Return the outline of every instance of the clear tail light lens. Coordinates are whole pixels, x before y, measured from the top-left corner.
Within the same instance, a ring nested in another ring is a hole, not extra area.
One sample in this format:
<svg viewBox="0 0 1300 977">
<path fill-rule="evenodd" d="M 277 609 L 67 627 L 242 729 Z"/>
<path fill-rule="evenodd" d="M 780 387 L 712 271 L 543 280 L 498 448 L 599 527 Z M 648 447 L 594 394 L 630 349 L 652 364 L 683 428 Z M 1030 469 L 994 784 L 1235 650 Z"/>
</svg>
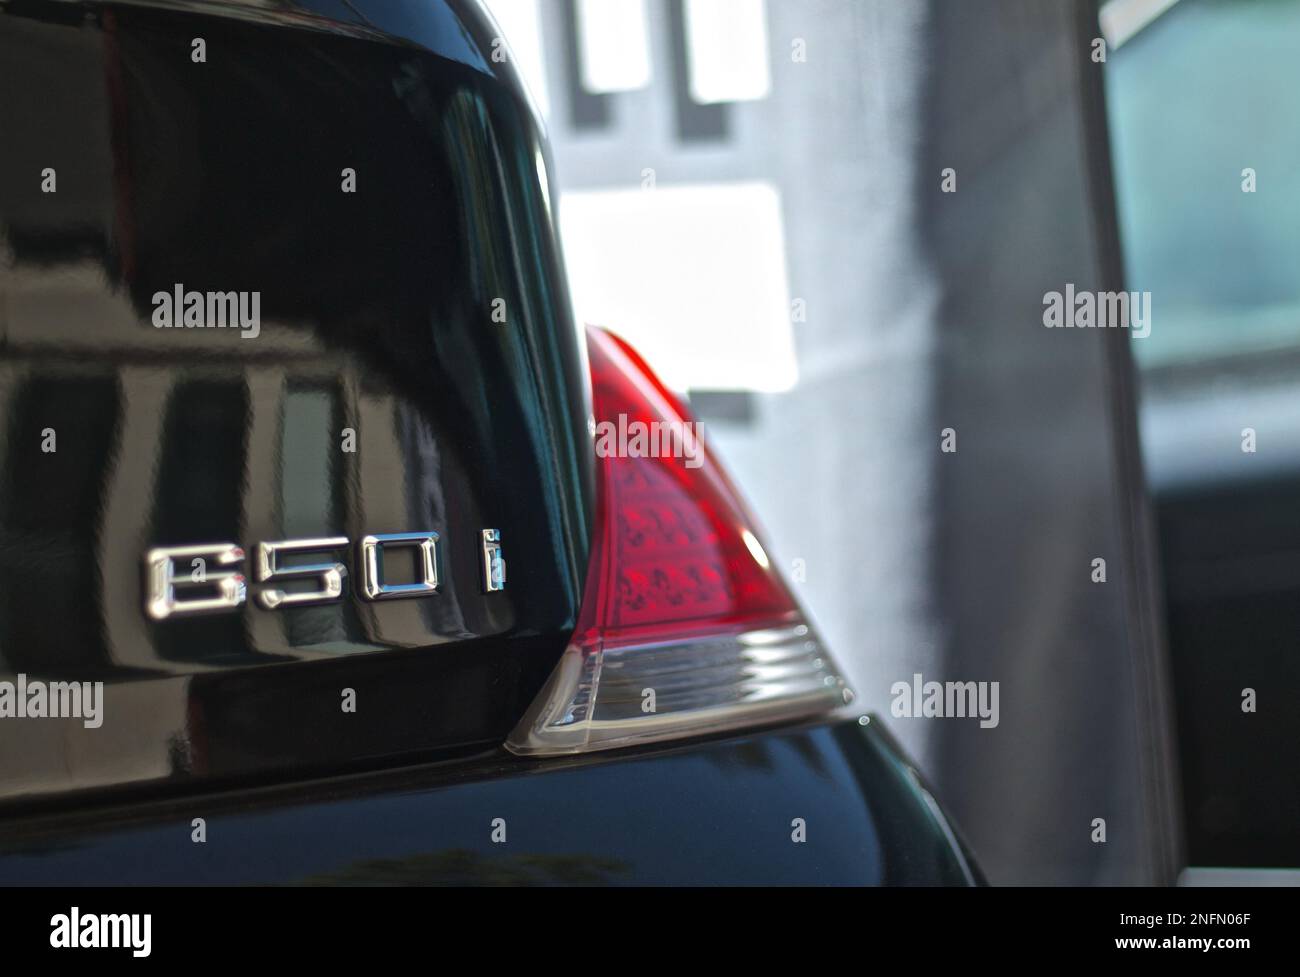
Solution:
<svg viewBox="0 0 1300 977">
<path fill-rule="evenodd" d="M 660 383 L 636 352 L 615 336 L 594 328 L 587 333 L 593 388 L 597 481 L 596 523 L 587 581 L 578 626 L 556 670 L 506 744 L 522 755 L 569 754 L 707 734 L 830 712 L 853 697 L 761 545 L 754 524 L 724 472 L 699 439 L 699 428 L 681 402 Z"/>
</svg>

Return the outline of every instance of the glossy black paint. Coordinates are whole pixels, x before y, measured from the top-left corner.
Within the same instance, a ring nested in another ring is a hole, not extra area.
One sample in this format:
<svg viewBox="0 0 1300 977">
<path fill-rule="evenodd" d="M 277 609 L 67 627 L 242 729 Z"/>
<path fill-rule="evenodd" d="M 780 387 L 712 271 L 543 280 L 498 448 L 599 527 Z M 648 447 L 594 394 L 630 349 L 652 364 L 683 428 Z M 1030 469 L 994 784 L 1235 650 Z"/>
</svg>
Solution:
<svg viewBox="0 0 1300 977">
<path fill-rule="evenodd" d="M 0 4 L 0 536 L 0 677 L 106 682 L 104 727 L 90 731 L 74 720 L 0 723 L 0 803 L 31 803 L 78 791 L 300 777 L 362 765 L 460 755 L 500 744 L 548 675 L 574 624 L 586 562 L 591 489 L 585 377 L 552 225 L 544 143 L 507 64 L 492 61 L 492 31 L 474 5 L 449 2 L 104 5 L 17 1 Z M 442 533 L 443 589 L 434 597 L 374 604 L 357 598 L 355 549 L 342 603 L 269 612 L 249 601 L 238 613 L 153 623 L 144 614 L 142 558 L 150 546 L 271 540 L 423 530 Z M 188 290 L 260 292 L 261 334 L 247 339 L 234 329 L 155 329 L 153 296 L 181 284 Z M 482 593 L 479 531 L 500 528 L 509 575 L 505 593 Z M 356 713 L 341 711 L 342 689 L 356 690 Z M 343 193 L 344 168 L 356 170 L 356 193 Z M 56 193 L 41 192 L 45 169 L 56 171 Z M 192 61 L 193 38 L 206 42 L 206 62 Z"/>
<path fill-rule="evenodd" d="M 979 879 L 922 783 L 876 729 L 852 722 L 721 741 L 597 762 L 529 764 L 510 757 L 486 778 L 460 782 L 435 769 L 332 782 L 327 785 L 100 812 L 96 815 L 13 823 L 0 845 L 0 882 L 507 883 L 667 882 L 868 884 L 971 883 Z M 192 841 L 194 817 L 205 818 L 206 844 Z M 794 819 L 804 819 L 806 842 L 792 841 Z M 505 843 L 492 842 L 495 819 L 504 819 Z"/>
</svg>

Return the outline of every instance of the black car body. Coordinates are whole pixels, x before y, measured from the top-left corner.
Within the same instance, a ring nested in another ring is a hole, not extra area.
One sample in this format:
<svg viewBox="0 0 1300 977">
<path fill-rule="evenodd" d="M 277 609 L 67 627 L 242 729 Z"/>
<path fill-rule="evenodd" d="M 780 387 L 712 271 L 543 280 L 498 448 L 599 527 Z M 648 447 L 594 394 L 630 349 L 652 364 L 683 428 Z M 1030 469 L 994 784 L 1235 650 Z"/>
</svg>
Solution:
<svg viewBox="0 0 1300 977">
<path fill-rule="evenodd" d="M 621 342 L 574 329 L 553 222 L 545 141 L 488 19 L 470 2 L 0 2 L 0 214 L 5 242 L 0 262 L 0 668 L 16 702 L 38 684 L 103 682 L 101 724 L 28 715 L 0 717 L 0 882 L 973 882 L 978 876 L 936 802 L 876 723 L 844 713 L 844 685 L 773 570 L 717 463 L 645 484 L 594 451 L 594 423 L 649 404 L 670 420 L 690 416 Z M 654 534 L 646 520 L 696 548 L 649 553 L 633 584 L 617 561 Z M 682 600 L 699 600 L 713 623 L 678 613 Z M 709 510 L 684 514 L 670 502 L 694 498 Z M 631 516 L 626 499 L 662 491 Z M 645 690 L 657 680 L 660 706 L 645 710 Z"/>
</svg>

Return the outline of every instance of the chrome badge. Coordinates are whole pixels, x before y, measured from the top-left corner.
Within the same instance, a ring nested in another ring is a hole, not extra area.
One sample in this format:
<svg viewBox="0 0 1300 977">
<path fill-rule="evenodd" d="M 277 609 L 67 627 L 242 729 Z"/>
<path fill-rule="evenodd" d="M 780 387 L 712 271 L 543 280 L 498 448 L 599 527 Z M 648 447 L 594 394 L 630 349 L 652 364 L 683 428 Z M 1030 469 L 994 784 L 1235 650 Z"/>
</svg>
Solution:
<svg viewBox="0 0 1300 977">
<path fill-rule="evenodd" d="M 505 559 L 501 556 L 500 531 L 495 529 L 483 529 L 481 533 L 483 579 L 483 588 L 485 593 L 501 591 L 505 589 L 506 572 Z"/>
<path fill-rule="evenodd" d="M 151 548 L 145 556 L 146 612 L 153 620 L 234 611 L 247 601 L 247 581 L 240 569 L 246 554 L 238 545 L 221 543 Z M 341 601 L 349 568 L 336 558 L 351 545 L 345 536 L 257 543 L 255 547 L 256 602 L 266 610 Z M 359 596 L 371 602 L 433 595 L 439 590 L 439 533 L 427 531 L 395 534 L 367 535 L 358 544 L 356 562 L 360 573 Z M 499 529 L 481 530 L 482 592 L 499 592 L 505 589 L 505 567 Z M 384 572 L 384 553 L 400 549 L 416 550 L 417 579 L 410 583 L 386 583 Z M 291 592 L 275 585 L 290 581 L 315 581 L 313 588 Z M 322 556 L 321 562 L 282 564 L 282 557 Z"/>
</svg>

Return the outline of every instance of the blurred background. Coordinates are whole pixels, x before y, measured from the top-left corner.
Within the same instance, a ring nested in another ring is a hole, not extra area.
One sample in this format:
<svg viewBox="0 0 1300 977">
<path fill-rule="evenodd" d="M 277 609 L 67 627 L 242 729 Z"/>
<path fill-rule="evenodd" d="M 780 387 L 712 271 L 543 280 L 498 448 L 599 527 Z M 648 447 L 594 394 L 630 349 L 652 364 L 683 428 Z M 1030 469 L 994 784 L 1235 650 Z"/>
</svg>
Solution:
<svg viewBox="0 0 1300 977">
<path fill-rule="evenodd" d="M 578 319 L 618 330 L 690 401 L 753 504 L 781 564 L 861 695 L 929 775 L 994 882 L 1116 882 L 1291 879 L 1257 870 L 1300 866 L 1299 698 L 1300 522 L 1292 517 L 1300 481 L 1300 125 L 1300 3 L 1293 0 L 908 0 L 488 0 L 551 135 L 564 243 Z M 1135 340 L 1120 330 L 1044 330 L 1043 296 L 1065 288 L 1151 292 L 1152 334 Z M 999 682 L 1001 723 L 892 717 L 892 684 L 923 679 Z M 1248 687 L 1265 703 L 1253 714 L 1241 706 Z M 1257 450 L 1243 451 L 1244 428 L 1255 430 Z"/>
</svg>

